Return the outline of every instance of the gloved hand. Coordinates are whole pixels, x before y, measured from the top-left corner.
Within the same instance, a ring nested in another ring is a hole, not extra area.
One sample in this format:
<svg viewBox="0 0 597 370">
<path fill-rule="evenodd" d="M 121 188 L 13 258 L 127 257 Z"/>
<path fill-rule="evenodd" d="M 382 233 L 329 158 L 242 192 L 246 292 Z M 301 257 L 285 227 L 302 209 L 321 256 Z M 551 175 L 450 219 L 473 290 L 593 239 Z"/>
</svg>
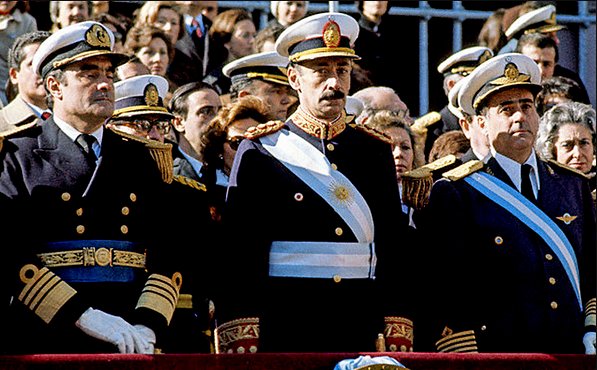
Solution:
<svg viewBox="0 0 597 370">
<path fill-rule="evenodd" d="M 156 341 L 156 336 L 153 330 L 150 328 L 140 324 L 136 324 L 138 325 L 134 325 L 134 327 L 137 331 L 137 332 L 141 337 L 147 341 L 148 345 L 143 352 L 139 352 L 139 353 L 148 354 L 154 354 L 154 348 Z"/>
<path fill-rule="evenodd" d="M 585 347 L 585 354 L 596 354 L 596 339 L 597 335 L 596 332 L 587 332 L 583 337 L 583 343 Z"/>
<path fill-rule="evenodd" d="M 76 326 L 89 335 L 100 340 L 111 343 L 117 346 L 120 353 L 147 353 L 148 348 L 151 348 L 153 354 L 153 344 L 150 345 L 145 337 L 139 333 L 137 329 L 120 317 L 108 314 L 100 310 L 88 308 L 76 322 Z"/>
</svg>

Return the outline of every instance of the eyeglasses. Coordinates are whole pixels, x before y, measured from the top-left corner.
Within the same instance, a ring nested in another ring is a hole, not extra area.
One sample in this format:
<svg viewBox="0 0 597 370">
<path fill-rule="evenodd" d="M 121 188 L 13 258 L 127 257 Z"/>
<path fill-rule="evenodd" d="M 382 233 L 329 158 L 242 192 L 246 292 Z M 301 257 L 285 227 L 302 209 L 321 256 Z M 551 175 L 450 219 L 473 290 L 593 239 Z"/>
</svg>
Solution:
<svg viewBox="0 0 597 370">
<path fill-rule="evenodd" d="M 243 136 L 236 136 L 228 138 L 226 140 L 230 146 L 232 150 L 237 151 L 239 146 L 241 142 L 244 138 Z"/>
<path fill-rule="evenodd" d="M 171 125 L 171 120 L 147 120 L 135 119 L 137 120 L 125 121 L 116 121 L 110 122 L 116 125 L 123 125 L 131 128 L 141 133 L 149 133 L 154 126 L 161 134 L 166 135 L 170 131 Z"/>
</svg>

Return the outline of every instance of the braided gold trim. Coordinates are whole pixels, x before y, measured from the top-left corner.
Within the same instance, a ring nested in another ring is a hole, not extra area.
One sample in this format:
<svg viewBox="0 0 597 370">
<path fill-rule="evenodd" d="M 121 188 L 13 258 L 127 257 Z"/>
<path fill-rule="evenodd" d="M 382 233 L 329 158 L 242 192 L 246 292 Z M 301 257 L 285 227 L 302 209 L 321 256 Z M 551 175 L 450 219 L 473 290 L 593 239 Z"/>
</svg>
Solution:
<svg viewBox="0 0 597 370">
<path fill-rule="evenodd" d="M 170 323 L 178 300 L 180 287 L 175 278 L 171 279 L 159 274 L 152 274 L 149 277 L 138 301 L 136 308 L 146 308 L 159 313 L 166 318 L 168 324 Z"/>
<path fill-rule="evenodd" d="M 110 248 L 99 248 L 92 247 L 76 250 L 62 251 L 43 253 L 37 255 L 46 267 L 92 266 L 118 266 L 140 268 L 144 269 L 146 266 L 146 258 L 145 254 L 127 251 L 117 250 Z"/>
<path fill-rule="evenodd" d="M 358 58 L 355 54 L 354 50 L 350 48 L 340 47 L 320 47 L 322 48 L 317 48 L 306 50 L 307 51 L 298 52 L 290 56 L 289 59 L 292 62 L 297 62 L 306 57 L 314 54 L 325 53 L 329 53 L 331 56 L 336 55 L 340 55 L 342 56 Z"/>
</svg>

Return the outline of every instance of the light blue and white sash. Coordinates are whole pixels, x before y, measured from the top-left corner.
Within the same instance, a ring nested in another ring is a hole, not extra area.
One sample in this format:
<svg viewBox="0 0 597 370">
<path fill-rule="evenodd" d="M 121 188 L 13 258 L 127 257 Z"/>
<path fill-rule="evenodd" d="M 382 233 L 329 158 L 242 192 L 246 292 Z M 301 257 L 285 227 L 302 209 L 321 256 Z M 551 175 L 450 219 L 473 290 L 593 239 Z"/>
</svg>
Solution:
<svg viewBox="0 0 597 370">
<path fill-rule="evenodd" d="M 270 254 L 270 276 L 319 277 L 332 277 L 336 275 L 346 278 L 374 278 L 376 259 L 374 247 L 374 226 L 371 212 L 366 201 L 350 181 L 338 171 L 332 169 L 328 159 L 312 145 L 292 132 L 282 130 L 259 139 L 265 149 L 327 202 L 352 230 L 358 241 L 357 243 L 311 242 L 299 242 L 273 241 Z"/>
<path fill-rule="evenodd" d="M 537 233 L 549 246 L 560 261 L 574 290 L 581 312 L 583 309 L 580 292 L 579 271 L 575 252 L 566 236 L 563 232 L 546 214 L 520 193 L 499 179 L 482 172 L 476 172 L 465 178 L 465 181 L 491 200 L 505 209 Z"/>
</svg>

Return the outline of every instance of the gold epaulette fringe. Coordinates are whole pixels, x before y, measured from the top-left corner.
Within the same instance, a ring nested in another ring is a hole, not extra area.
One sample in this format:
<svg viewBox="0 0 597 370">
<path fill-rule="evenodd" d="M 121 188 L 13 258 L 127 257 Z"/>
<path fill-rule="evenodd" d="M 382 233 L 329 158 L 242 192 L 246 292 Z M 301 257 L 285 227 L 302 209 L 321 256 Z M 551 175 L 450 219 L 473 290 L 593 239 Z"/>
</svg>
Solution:
<svg viewBox="0 0 597 370">
<path fill-rule="evenodd" d="M 270 134 L 279 130 L 284 126 L 284 122 L 278 120 L 274 120 L 255 126 L 251 127 L 244 132 L 244 137 L 248 139 L 256 139 Z"/>
<path fill-rule="evenodd" d="M 164 143 L 158 141 L 140 137 L 120 131 L 121 130 L 111 129 L 114 133 L 131 140 L 143 143 L 156 163 L 161 174 L 163 182 L 170 184 L 173 180 L 173 167 L 172 144 Z"/>
<path fill-rule="evenodd" d="M 421 167 L 403 174 L 401 178 L 402 186 L 402 200 L 404 204 L 417 210 L 423 209 L 428 203 L 433 181 L 432 171 L 426 167 Z"/>
<path fill-rule="evenodd" d="M 366 124 L 361 124 L 351 123 L 347 125 L 349 126 L 363 132 L 364 132 L 386 143 L 391 144 L 392 144 L 392 140 L 390 136 Z"/>
</svg>

